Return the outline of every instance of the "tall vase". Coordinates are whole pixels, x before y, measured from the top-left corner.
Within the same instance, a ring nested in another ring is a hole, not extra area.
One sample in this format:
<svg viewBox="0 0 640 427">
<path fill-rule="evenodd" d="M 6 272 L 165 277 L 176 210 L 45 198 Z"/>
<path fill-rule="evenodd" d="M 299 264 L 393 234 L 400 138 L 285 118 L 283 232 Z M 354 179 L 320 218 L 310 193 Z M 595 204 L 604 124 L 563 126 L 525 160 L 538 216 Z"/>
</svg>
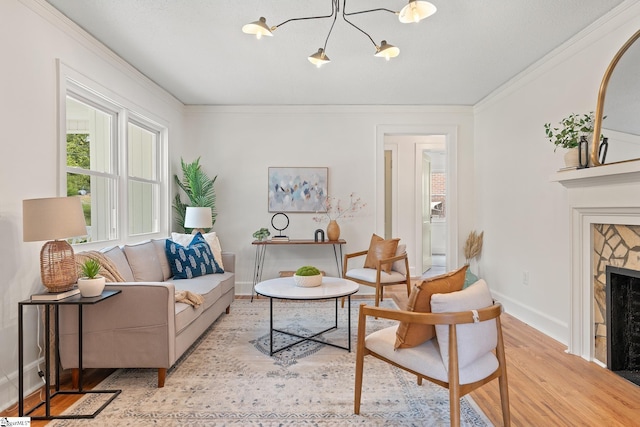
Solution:
<svg viewBox="0 0 640 427">
<path fill-rule="evenodd" d="M 330 242 L 331 241 L 335 241 L 339 239 L 340 235 L 340 228 L 336 220 L 330 220 L 330 221 L 327 227 L 327 236 Z"/>
</svg>

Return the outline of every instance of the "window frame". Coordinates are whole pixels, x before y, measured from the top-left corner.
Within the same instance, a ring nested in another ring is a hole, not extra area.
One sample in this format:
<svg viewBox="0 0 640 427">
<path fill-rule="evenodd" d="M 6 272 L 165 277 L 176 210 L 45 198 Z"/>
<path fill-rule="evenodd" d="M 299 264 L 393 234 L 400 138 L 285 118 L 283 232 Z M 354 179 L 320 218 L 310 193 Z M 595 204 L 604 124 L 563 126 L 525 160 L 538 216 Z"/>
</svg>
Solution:
<svg viewBox="0 0 640 427">
<path fill-rule="evenodd" d="M 111 152 L 113 171 L 107 174 L 95 171 L 89 175 L 93 176 L 116 175 L 116 187 L 117 195 L 114 201 L 115 209 L 114 223 L 116 232 L 110 239 L 78 244 L 78 249 L 89 250 L 107 246 L 124 244 L 149 239 L 166 237 L 169 231 L 170 215 L 170 189 L 168 155 L 168 126 L 165 122 L 110 90 L 76 72 L 58 61 L 58 144 L 59 148 L 58 171 L 58 195 L 66 197 L 67 191 L 66 180 L 68 172 L 74 173 L 79 168 L 67 167 L 67 141 L 66 100 L 68 96 L 102 111 L 115 113 L 117 119 L 112 122 L 114 143 Z M 156 178 L 157 190 L 157 200 L 155 208 L 154 231 L 129 235 L 128 204 L 129 171 L 128 166 L 128 126 L 129 122 L 155 134 L 157 138 L 155 156 Z M 82 169 L 82 173 L 86 174 L 86 170 Z"/>
</svg>

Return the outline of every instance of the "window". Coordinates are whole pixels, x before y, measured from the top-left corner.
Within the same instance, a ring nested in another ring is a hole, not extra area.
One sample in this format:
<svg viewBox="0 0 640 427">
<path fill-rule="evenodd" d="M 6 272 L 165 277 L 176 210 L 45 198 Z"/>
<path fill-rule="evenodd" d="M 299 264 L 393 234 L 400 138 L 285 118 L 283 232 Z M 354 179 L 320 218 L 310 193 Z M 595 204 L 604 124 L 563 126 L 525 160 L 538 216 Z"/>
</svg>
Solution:
<svg viewBox="0 0 640 427">
<path fill-rule="evenodd" d="M 129 237 L 160 232 L 161 196 L 162 188 L 166 188 L 161 171 L 161 144 L 163 128 L 142 116 L 67 81 L 66 104 L 66 165 L 65 176 L 67 196 L 81 196 L 89 236 L 84 241 L 74 243 L 125 240 Z"/>
</svg>

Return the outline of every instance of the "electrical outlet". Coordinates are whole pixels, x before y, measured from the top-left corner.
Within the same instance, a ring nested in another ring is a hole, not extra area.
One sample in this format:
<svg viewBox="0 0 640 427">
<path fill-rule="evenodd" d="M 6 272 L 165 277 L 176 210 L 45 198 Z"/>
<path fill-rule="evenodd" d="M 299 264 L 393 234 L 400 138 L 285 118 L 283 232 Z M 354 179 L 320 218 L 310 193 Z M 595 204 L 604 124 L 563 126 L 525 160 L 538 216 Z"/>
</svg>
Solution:
<svg viewBox="0 0 640 427">
<path fill-rule="evenodd" d="M 529 272 L 527 271 L 523 271 L 522 281 L 523 285 L 527 286 L 529 285 L 529 281 L 530 277 L 529 276 Z"/>
</svg>

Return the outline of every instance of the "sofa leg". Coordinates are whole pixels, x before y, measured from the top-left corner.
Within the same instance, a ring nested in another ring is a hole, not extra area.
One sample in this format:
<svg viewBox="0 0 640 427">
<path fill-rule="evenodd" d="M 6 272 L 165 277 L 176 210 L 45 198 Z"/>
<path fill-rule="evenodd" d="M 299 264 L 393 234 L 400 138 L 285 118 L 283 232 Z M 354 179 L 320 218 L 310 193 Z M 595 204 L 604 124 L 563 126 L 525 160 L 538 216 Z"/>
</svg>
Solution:
<svg viewBox="0 0 640 427">
<path fill-rule="evenodd" d="M 226 311 L 225 309 L 226 314 L 229 314 L 230 312 L 230 306 L 227 306 Z"/>
<path fill-rule="evenodd" d="M 71 370 L 71 374 L 72 388 L 77 390 L 78 388 L 79 390 L 79 372 L 80 372 L 78 368 L 74 368 Z"/>
<path fill-rule="evenodd" d="M 158 368 L 158 388 L 160 388 L 164 387 L 166 378 L 167 368 Z"/>
</svg>

